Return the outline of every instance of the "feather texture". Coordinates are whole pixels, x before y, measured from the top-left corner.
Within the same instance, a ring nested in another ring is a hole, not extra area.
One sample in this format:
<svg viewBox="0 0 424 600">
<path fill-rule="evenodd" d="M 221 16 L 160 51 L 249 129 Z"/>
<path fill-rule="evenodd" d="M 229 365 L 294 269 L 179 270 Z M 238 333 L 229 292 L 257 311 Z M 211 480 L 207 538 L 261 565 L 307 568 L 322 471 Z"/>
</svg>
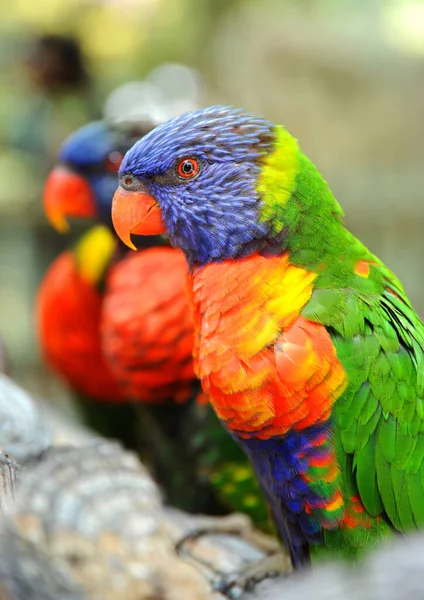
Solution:
<svg viewBox="0 0 424 600">
<path fill-rule="evenodd" d="M 411 306 L 398 279 L 345 228 L 341 208 L 314 165 L 303 155 L 293 137 L 283 128 L 229 107 L 214 107 L 184 115 L 157 127 L 127 153 L 119 175 L 130 175 L 157 204 L 172 242 L 183 250 L 191 267 L 191 301 L 196 318 L 195 369 L 220 419 L 249 455 L 269 502 L 279 533 L 289 548 L 296 567 L 305 563 L 305 542 L 353 556 L 395 531 L 407 531 L 424 525 L 423 459 L 424 327 Z M 185 155 L 199 159 L 202 168 L 191 181 L 176 181 L 175 166 Z M 143 223 L 132 224 L 128 207 L 128 227 L 136 226 L 142 234 Z M 126 208 L 120 205 L 120 231 Z"/>
</svg>

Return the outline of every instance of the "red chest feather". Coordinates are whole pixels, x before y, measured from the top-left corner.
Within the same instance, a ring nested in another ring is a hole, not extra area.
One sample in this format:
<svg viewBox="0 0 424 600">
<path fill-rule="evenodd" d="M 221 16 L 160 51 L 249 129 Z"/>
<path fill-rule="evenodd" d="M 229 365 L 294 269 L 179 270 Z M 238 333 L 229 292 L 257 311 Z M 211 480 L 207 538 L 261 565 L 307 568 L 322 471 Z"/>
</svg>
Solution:
<svg viewBox="0 0 424 600">
<path fill-rule="evenodd" d="M 94 399 L 105 401 L 122 401 L 123 397 L 103 356 L 100 340 L 100 324 L 102 296 L 95 288 L 78 273 L 74 255 L 69 251 L 59 256 L 50 267 L 40 287 L 37 298 L 36 312 L 39 335 L 43 351 L 49 364 L 78 391 Z"/>
<path fill-rule="evenodd" d="M 191 395 L 194 374 L 192 356 L 193 342 L 193 320 L 188 306 L 185 288 L 187 272 L 187 264 L 181 251 L 172 248 L 158 247 L 131 254 L 110 269 L 107 282 L 107 291 L 103 307 L 102 330 L 103 348 L 115 376 L 122 386 L 128 398 L 150 402 L 160 402 L 171 399 L 182 402 Z"/>
<path fill-rule="evenodd" d="M 209 265 L 196 269 L 192 276 L 192 298 L 196 324 L 195 367 L 206 392 L 210 394 L 215 410 L 228 428 L 244 437 L 254 436 L 264 438 L 285 434 L 291 428 L 301 429 L 327 419 L 333 403 L 345 387 L 345 374 L 337 358 L 329 335 L 324 326 L 306 321 L 300 314 L 311 295 L 316 275 L 290 264 L 287 255 L 269 258 L 255 256 L 242 260 Z"/>
</svg>

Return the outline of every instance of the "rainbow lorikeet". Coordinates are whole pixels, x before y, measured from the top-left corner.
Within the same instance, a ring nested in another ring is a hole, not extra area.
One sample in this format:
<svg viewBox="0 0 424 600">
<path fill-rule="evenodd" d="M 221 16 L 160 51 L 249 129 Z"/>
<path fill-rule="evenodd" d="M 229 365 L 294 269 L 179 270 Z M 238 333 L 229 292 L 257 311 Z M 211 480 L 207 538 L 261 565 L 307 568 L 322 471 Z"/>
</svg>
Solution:
<svg viewBox="0 0 424 600">
<path fill-rule="evenodd" d="M 128 446 L 138 450 L 153 469 L 169 501 L 188 510 L 214 512 L 245 509 L 262 527 L 268 523 L 268 514 L 249 464 L 244 455 L 223 430 L 209 405 L 197 399 L 200 385 L 194 375 L 192 354 L 194 325 L 185 294 L 187 267 L 183 252 L 170 247 L 164 237 L 154 236 L 139 238 L 145 248 L 137 254 L 129 251 L 113 231 L 111 220 L 111 205 L 116 183 L 116 174 L 124 149 L 130 147 L 134 134 L 134 126 L 115 132 L 103 122 L 94 122 L 78 130 L 65 141 L 59 155 L 59 163 L 47 180 L 44 200 L 46 212 L 53 225 L 62 230 L 67 230 L 67 217 L 87 217 L 101 223 L 82 236 L 73 249 L 60 255 L 50 267 L 40 287 L 37 299 L 37 318 L 40 342 L 47 362 L 83 397 L 78 405 L 87 423 L 105 435 L 119 438 Z"/>
<path fill-rule="evenodd" d="M 53 264 L 42 288 L 41 300 L 46 299 L 41 311 L 45 328 L 41 336 L 48 357 L 76 388 L 97 399 L 109 401 L 120 401 L 124 398 L 154 403 L 177 397 L 182 401 L 190 396 L 194 378 L 191 355 L 193 328 L 184 293 L 186 265 L 180 250 L 160 247 L 167 243 L 157 235 L 143 241 L 146 247 L 151 246 L 147 255 L 129 256 L 112 229 L 110 208 L 123 149 L 130 146 L 134 131 L 143 131 L 132 124 L 125 130 L 115 131 L 99 120 L 89 124 L 73 133 L 64 143 L 60 151 L 58 166 L 51 172 L 46 183 L 44 200 L 45 210 L 52 224 L 59 230 L 67 230 L 67 217 L 88 217 L 104 224 L 83 237 L 74 252 L 61 257 Z M 88 382 L 86 375 L 87 356 L 81 346 L 71 347 L 74 342 L 80 344 L 85 332 L 84 342 L 96 355 L 98 360 Z M 54 288 L 68 284 L 68 293 L 64 305 L 56 304 L 57 297 Z M 143 299 L 137 302 L 125 295 L 128 285 L 144 292 Z M 82 311 L 80 316 L 70 324 L 69 316 L 72 310 Z M 75 332 L 75 326 L 79 334 L 65 339 L 65 331 Z M 106 367 L 112 374 L 114 385 L 105 371 Z"/>
<path fill-rule="evenodd" d="M 283 128 L 260 117 L 231 108 L 215 107 L 185 114 L 158 126 L 128 152 L 122 161 L 112 212 L 114 225 L 122 240 L 132 247 L 131 234 L 167 232 L 172 243 L 183 250 L 189 263 L 192 301 L 196 324 L 195 369 L 222 423 L 249 456 L 269 504 L 276 527 L 290 553 L 295 569 L 310 562 L 311 553 L 333 552 L 354 557 L 393 531 L 410 531 L 424 524 L 424 329 L 396 276 L 344 227 L 342 210 L 318 170 L 300 150 L 297 141 Z"/>
</svg>

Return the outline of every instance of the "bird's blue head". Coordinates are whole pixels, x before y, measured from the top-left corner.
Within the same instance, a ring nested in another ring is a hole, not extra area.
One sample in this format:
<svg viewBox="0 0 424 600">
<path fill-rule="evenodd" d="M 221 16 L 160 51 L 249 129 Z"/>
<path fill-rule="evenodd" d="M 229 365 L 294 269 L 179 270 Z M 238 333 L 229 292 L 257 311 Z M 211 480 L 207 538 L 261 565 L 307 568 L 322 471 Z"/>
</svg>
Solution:
<svg viewBox="0 0 424 600">
<path fill-rule="evenodd" d="M 44 207 L 51 224 L 61 231 L 68 230 L 67 217 L 91 218 L 112 228 L 111 217 L 111 204 L 117 184 L 117 173 L 124 154 L 135 140 L 134 134 L 143 135 L 149 128 L 130 126 L 121 131 L 112 130 L 104 121 L 94 121 L 78 129 L 65 140 L 59 152 L 57 165 L 50 174 L 46 182 L 44 197 Z"/>
<path fill-rule="evenodd" d="M 67 217 L 86 218 L 91 218 L 111 226 L 110 213 L 111 202 L 116 185 L 116 176 L 123 154 L 117 149 L 113 134 L 103 121 L 95 121 L 77 130 L 66 139 L 60 150 L 58 158 L 58 164 L 50 174 L 46 182 L 44 196 L 44 205 L 45 211 L 51 223 L 60 231 L 68 230 Z"/>
<path fill-rule="evenodd" d="M 119 187 L 115 195 L 112 214 L 115 229 L 123 241 L 132 248 L 131 234 L 152 234 L 166 231 L 173 244 L 184 251 L 190 264 L 204 264 L 213 261 L 244 256 L 280 244 L 281 230 L 277 233 L 271 226 L 269 220 L 262 218 L 264 209 L 260 194 L 260 178 L 264 165 L 263 160 L 273 152 L 275 144 L 275 127 L 266 119 L 228 107 L 215 106 L 205 109 L 183 114 L 157 127 L 134 145 L 125 155 L 119 171 Z"/>
</svg>

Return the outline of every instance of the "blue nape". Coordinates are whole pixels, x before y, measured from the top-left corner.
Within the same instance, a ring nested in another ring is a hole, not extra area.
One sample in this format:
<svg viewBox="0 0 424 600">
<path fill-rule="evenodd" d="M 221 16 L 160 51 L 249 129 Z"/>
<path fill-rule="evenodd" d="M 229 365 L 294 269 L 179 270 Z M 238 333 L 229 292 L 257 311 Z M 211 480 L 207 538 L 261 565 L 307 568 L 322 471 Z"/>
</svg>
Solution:
<svg viewBox="0 0 424 600">
<path fill-rule="evenodd" d="M 117 185 L 116 173 L 107 170 L 106 161 L 111 153 L 117 150 L 114 136 L 103 121 L 95 121 L 81 128 L 68 137 L 62 146 L 59 155 L 59 161 L 66 166 L 84 177 L 89 184 L 93 192 L 99 221 L 113 229 L 111 217 L 111 204 Z"/>
<path fill-rule="evenodd" d="M 70 135 L 65 141 L 61 147 L 59 154 L 59 161 L 77 167 L 82 167 L 91 166 L 103 162 L 114 148 L 112 136 L 110 131 L 103 121 L 94 121 L 82 127 Z"/>
<path fill-rule="evenodd" d="M 113 152 L 123 152 L 130 146 L 132 138 L 129 130 L 128 137 L 120 136 L 109 129 L 103 121 L 95 121 L 82 127 L 69 136 L 62 145 L 59 155 L 59 162 L 67 168 L 81 175 L 89 185 L 94 197 L 98 221 L 107 226 L 115 233 L 112 223 L 111 214 L 111 207 L 114 194 L 118 185 L 116 173 L 108 169 L 107 160 Z M 154 245 L 160 245 L 168 243 L 163 239 L 156 236 L 133 236 L 133 241 L 139 249 Z M 127 252 L 129 248 L 120 244 L 121 251 Z"/>
<path fill-rule="evenodd" d="M 304 510 L 305 502 L 313 506 L 320 506 L 322 499 L 308 487 L 302 476 L 308 471 L 309 461 L 313 458 L 322 454 L 324 448 L 313 445 L 313 441 L 325 434 L 330 434 L 329 423 L 309 427 L 301 431 L 291 431 L 283 437 L 273 438 L 266 440 L 255 438 L 244 439 L 234 435 L 234 439 L 239 443 L 249 457 L 269 504 L 280 535 L 290 552 L 294 566 L 299 567 L 309 562 L 309 543 L 318 544 L 322 543 L 322 531 L 318 523 L 311 518 Z"/>
</svg>

